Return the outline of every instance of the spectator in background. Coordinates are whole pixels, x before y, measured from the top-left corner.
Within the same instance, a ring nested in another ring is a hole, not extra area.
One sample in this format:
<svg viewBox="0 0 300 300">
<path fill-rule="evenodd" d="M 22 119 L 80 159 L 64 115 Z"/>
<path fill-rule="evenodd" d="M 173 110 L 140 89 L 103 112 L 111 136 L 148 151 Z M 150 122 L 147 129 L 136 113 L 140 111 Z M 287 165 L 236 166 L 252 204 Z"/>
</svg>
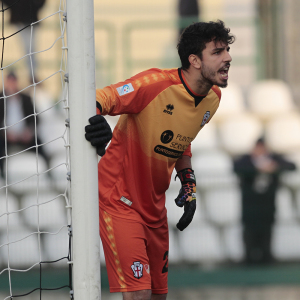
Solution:
<svg viewBox="0 0 300 300">
<path fill-rule="evenodd" d="M 36 46 L 36 30 L 39 25 L 39 23 L 34 24 L 32 31 L 30 24 L 34 23 L 38 21 L 38 13 L 44 5 L 46 0 L 24 0 L 20 1 L 12 0 L 2 0 L 3 3 L 8 7 L 8 11 L 10 11 L 10 23 L 16 26 L 17 30 L 21 32 L 20 33 L 22 40 L 25 54 L 32 53 L 36 51 L 35 44 Z M 26 60 L 28 67 L 30 78 L 32 75 L 36 77 L 36 71 L 37 65 L 35 55 L 31 55 L 31 61 L 29 56 Z M 35 82 L 38 82 L 37 78 L 33 78 Z M 31 66 L 31 62 L 32 60 L 32 68 Z M 30 71 L 33 70 L 33 72 Z"/>
<path fill-rule="evenodd" d="M 10 72 L 5 79 L 4 84 L 4 93 L 0 92 L 0 128 L 6 126 L 10 126 L 6 131 L 7 146 L 8 150 L 12 146 L 16 146 L 24 150 L 31 147 L 30 151 L 36 151 L 35 130 L 35 123 L 38 125 L 39 120 L 37 115 L 35 116 L 29 116 L 35 113 L 35 111 L 31 97 L 19 91 L 18 84 L 18 78 L 14 72 Z M 0 132 L 0 157 L 5 156 L 5 132 L 3 128 Z M 41 146 L 38 149 L 39 154 L 44 158 L 49 167 L 49 156 Z M 4 159 L 0 159 L 0 166 L 1 176 L 4 177 Z M 39 137 L 37 137 L 37 145 L 41 144 Z M 24 117 L 28 117 L 24 121 Z M 4 95 L 7 97 L 4 100 Z"/>
<path fill-rule="evenodd" d="M 180 36 L 183 30 L 189 25 L 194 22 L 198 22 L 199 20 L 199 9 L 198 0 L 179 0 L 178 5 L 178 14 L 180 19 L 179 22 L 179 36 Z M 185 17 L 186 19 L 187 17 L 188 21 L 186 24 L 184 21 Z"/>
<path fill-rule="evenodd" d="M 275 198 L 277 190 L 279 186 L 279 176 L 284 171 L 291 170 L 295 170 L 295 164 L 287 161 L 281 156 L 268 151 L 264 139 L 260 138 L 256 143 L 252 151 L 249 155 L 245 155 L 234 161 L 234 170 L 240 178 L 240 183 L 242 194 L 242 210 L 243 238 L 245 249 L 245 263 L 249 264 L 264 263 L 269 263 L 273 261 L 273 257 L 271 251 L 272 230 L 275 218 Z"/>
</svg>

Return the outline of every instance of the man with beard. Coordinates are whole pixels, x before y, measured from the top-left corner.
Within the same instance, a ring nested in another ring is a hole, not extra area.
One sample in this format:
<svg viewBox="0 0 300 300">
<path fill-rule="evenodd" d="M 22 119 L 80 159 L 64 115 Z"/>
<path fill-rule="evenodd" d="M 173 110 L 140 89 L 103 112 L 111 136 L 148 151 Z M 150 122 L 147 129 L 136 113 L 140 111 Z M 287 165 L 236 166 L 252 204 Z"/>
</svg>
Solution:
<svg viewBox="0 0 300 300">
<path fill-rule="evenodd" d="M 184 208 L 184 212 L 177 225 L 178 230 L 183 230 L 191 223 L 196 207 L 196 182 L 191 163 L 191 142 L 215 113 L 219 105 L 221 94 L 219 87 L 226 87 L 231 59 L 228 46 L 234 42 L 234 38 L 221 20 L 216 22 L 199 22 L 191 25 L 184 30 L 177 46 L 182 65 L 180 69 L 151 69 L 140 73 L 125 81 L 96 91 L 98 114 L 89 120 L 91 125 L 86 126 L 86 137 L 96 149 L 101 158 L 98 169 L 99 182 L 100 230 L 105 256 L 111 292 L 122 292 L 124 300 L 142 299 L 163 300 L 167 298 L 168 250 L 169 246 L 168 235 L 167 214 L 165 206 L 165 193 L 168 188 L 174 167 L 182 184 L 179 194 L 175 201 L 176 205 Z M 112 135 L 110 128 L 103 115 L 121 115 Z M 105 153 L 105 147 L 112 137 L 111 142 Z"/>
</svg>

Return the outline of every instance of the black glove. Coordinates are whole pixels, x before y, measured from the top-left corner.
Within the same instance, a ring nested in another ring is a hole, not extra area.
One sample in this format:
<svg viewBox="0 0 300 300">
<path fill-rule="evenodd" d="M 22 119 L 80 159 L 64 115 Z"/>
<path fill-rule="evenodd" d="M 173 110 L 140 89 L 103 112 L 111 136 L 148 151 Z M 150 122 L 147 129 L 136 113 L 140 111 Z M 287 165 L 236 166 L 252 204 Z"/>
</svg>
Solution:
<svg viewBox="0 0 300 300">
<path fill-rule="evenodd" d="M 184 207 L 184 212 L 182 216 L 176 226 L 182 232 L 191 222 L 193 218 L 196 208 L 196 182 L 194 172 L 191 168 L 187 168 L 178 172 L 175 178 L 179 177 L 182 185 L 179 194 L 175 200 L 176 205 L 180 207 Z"/>
<path fill-rule="evenodd" d="M 108 142 L 111 140 L 112 136 L 112 132 L 110 127 L 105 118 L 101 115 L 96 115 L 92 117 L 89 120 L 90 125 L 85 126 L 85 137 L 91 144 L 93 146 L 97 148 L 97 154 L 102 157 L 105 153 L 105 148 Z"/>
</svg>

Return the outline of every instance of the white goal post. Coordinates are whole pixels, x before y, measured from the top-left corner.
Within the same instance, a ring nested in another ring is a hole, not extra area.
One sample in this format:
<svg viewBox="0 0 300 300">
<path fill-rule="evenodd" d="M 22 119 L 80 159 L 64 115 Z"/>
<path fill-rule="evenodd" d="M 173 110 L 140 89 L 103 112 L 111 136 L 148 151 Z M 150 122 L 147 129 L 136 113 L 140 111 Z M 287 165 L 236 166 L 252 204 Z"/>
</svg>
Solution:
<svg viewBox="0 0 300 300">
<path fill-rule="evenodd" d="M 16 0 L 6 3 L 0 1 L 0 9 L 2 20 L 0 82 L 0 299 L 52 299 L 101 300 L 100 265 L 100 247 L 98 193 L 98 158 L 96 151 L 84 137 L 85 129 L 89 118 L 96 114 L 94 19 L 94 0 L 57 0 L 46 1 L 45 9 L 35 22 L 32 18 L 18 27 L 10 23 L 8 17 L 14 9 L 33 8 L 34 0 Z M 18 47 L 25 33 L 26 47 Z"/>
<path fill-rule="evenodd" d="M 94 0 L 67 0 L 67 27 L 68 61 L 69 100 L 70 110 L 70 133 L 71 185 L 72 213 L 73 253 L 73 277 L 74 299 L 79 299 L 92 300 L 101 298 L 100 275 L 100 243 L 99 228 L 98 195 L 97 158 L 96 150 L 84 139 L 84 128 L 88 123 L 88 119 L 96 113 L 95 70 L 94 22 Z"/>
</svg>

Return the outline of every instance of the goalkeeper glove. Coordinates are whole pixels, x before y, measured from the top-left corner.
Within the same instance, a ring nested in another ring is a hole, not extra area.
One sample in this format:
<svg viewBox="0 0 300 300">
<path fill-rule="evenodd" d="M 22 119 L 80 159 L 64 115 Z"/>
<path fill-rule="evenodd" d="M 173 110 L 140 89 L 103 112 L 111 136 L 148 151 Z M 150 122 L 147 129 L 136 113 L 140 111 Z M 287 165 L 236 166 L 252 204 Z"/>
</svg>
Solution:
<svg viewBox="0 0 300 300">
<path fill-rule="evenodd" d="M 108 142 L 111 140 L 112 136 L 112 132 L 110 127 L 105 118 L 101 115 L 96 115 L 92 117 L 89 120 L 90 125 L 85 126 L 85 137 L 91 144 L 93 146 L 97 148 L 97 154 L 102 157 L 105 153 L 105 148 Z"/>
<path fill-rule="evenodd" d="M 175 200 L 176 205 L 180 207 L 184 207 L 184 212 L 182 216 L 176 226 L 182 232 L 191 222 L 193 218 L 196 208 L 196 182 L 194 172 L 191 168 L 185 168 L 187 169 L 180 170 L 177 174 L 175 178 L 179 177 L 182 185 L 179 194 Z"/>
</svg>

